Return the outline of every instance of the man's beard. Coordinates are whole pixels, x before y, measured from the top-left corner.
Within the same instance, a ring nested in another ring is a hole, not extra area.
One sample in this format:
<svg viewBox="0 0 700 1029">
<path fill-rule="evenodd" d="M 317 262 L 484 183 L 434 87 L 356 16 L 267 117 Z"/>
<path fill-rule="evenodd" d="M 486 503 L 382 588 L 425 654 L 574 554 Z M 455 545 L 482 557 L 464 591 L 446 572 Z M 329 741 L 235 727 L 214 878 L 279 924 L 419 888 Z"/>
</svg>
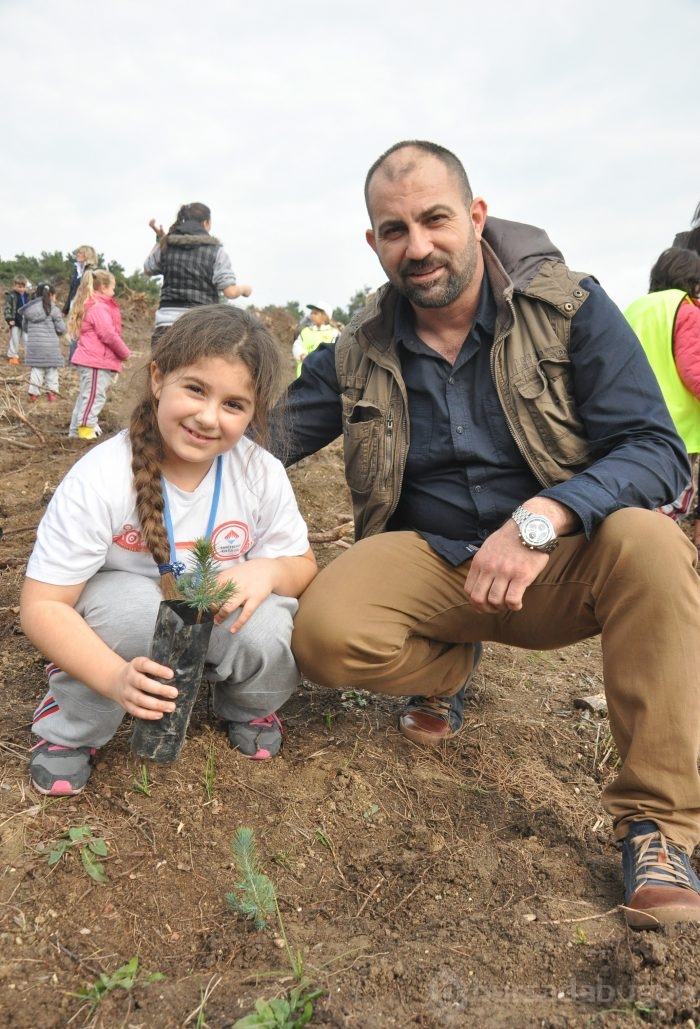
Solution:
<svg viewBox="0 0 700 1029">
<path fill-rule="evenodd" d="M 462 267 L 457 269 L 448 261 L 441 263 L 439 253 L 421 261 L 406 261 L 400 270 L 399 277 L 393 283 L 401 294 L 413 305 L 423 308 L 440 308 L 450 305 L 461 295 L 471 282 L 474 276 L 477 260 L 477 252 L 476 245 L 472 245 L 464 252 Z M 439 285 L 434 283 L 424 285 L 407 282 L 406 277 L 413 273 L 428 271 L 433 268 L 445 268 L 447 272 L 447 280 Z"/>
</svg>

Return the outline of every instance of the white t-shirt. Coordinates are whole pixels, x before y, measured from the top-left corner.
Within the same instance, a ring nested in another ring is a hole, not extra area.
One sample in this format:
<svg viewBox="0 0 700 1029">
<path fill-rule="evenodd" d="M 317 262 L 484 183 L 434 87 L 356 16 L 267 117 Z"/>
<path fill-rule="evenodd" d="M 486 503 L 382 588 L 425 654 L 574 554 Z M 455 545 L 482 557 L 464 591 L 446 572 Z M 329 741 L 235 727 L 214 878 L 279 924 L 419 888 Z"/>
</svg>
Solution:
<svg viewBox="0 0 700 1029">
<path fill-rule="evenodd" d="M 69 471 L 57 489 L 39 525 L 36 542 L 27 566 L 27 577 L 55 585 L 75 585 L 85 582 L 101 570 L 123 570 L 159 579 L 157 566 L 141 537 L 131 467 L 131 446 L 126 430 L 89 450 Z M 309 549 L 307 527 L 300 514 L 285 469 L 271 454 L 244 437 L 233 449 L 223 454 L 222 485 L 212 536 L 215 559 L 225 568 L 247 559 L 302 555 Z M 196 490 L 190 494 L 165 481 L 178 559 L 187 564 L 192 541 L 205 535 L 210 516 L 216 472 L 216 461 Z"/>
</svg>

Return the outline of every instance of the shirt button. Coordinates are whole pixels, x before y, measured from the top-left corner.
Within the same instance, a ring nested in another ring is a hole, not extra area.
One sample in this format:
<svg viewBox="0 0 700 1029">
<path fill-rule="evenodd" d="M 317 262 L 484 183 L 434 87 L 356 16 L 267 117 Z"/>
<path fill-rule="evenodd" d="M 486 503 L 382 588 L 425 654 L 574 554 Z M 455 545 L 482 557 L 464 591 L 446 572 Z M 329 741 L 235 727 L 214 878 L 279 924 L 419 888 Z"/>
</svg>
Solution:
<svg viewBox="0 0 700 1029">
<path fill-rule="evenodd" d="M 463 432 L 463 427 L 460 425 L 456 427 L 456 430 L 459 435 L 460 434 Z"/>
<path fill-rule="evenodd" d="M 447 381 L 449 382 L 447 383 L 451 385 L 455 383 L 454 377 L 449 377 Z"/>
<path fill-rule="evenodd" d="M 482 487 L 479 485 L 475 485 L 473 489 L 473 490 L 475 493 L 479 493 L 481 491 Z"/>
</svg>

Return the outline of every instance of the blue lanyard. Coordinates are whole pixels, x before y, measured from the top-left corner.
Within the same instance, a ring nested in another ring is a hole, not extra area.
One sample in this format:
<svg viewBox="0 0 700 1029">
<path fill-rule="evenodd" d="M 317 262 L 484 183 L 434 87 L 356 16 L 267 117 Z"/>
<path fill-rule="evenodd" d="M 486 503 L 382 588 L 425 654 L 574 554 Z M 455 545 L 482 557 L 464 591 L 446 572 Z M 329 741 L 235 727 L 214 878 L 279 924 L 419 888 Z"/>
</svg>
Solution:
<svg viewBox="0 0 700 1029">
<path fill-rule="evenodd" d="M 163 515 L 170 548 L 170 563 L 157 565 L 160 576 L 171 572 L 177 579 L 186 569 L 186 564 L 177 560 L 175 540 L 165 479 L 161 477 L 162 490 L 164 505 Z M 215 482 L 210 513 L 205 538 L 210 539 L 214 528 L 221 490 L 223 461 L 222 455 L 218 455 L 216 463 L 216 469 Z"/>
</svg>

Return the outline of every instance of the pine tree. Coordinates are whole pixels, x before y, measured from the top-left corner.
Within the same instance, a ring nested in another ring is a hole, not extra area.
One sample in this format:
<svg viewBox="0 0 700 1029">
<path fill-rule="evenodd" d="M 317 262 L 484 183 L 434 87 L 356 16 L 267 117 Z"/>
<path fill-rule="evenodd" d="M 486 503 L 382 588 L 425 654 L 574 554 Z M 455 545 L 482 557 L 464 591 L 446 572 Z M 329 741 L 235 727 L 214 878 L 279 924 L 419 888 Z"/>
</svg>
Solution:
<svg viewBox="0 0 700 1029">
<path fill-rule="evenodd" d="M 208 610 L 216 611 L 235 595 L 238 589 L 237 584 L 231 580 L 223 583 L 218 580 L 219 564 L 215 561 L 211 541 L 205 538 L 197 538 L 192 545 L 192 555 L 194 559 L 194 571 L 181 575 L 176 582 L 176 588 L 180 599 L 198 612 L 198 621 L 201 621 L 202 614 Z"/>
<path fill-rule="evenodd" d="M 254 922 L 255 928 L 259 930 L 267 927 L 268 920 L 278 913 L 276 889 L 274 884 L 261 870 L 253 833 L 250 828 L 240 827 L 235 833 L 232 844 L 235 866 L 242 880 L 235 885 L 236 892 L 226 893 L 226 901 L 235 912 Z"/>
</svg>

